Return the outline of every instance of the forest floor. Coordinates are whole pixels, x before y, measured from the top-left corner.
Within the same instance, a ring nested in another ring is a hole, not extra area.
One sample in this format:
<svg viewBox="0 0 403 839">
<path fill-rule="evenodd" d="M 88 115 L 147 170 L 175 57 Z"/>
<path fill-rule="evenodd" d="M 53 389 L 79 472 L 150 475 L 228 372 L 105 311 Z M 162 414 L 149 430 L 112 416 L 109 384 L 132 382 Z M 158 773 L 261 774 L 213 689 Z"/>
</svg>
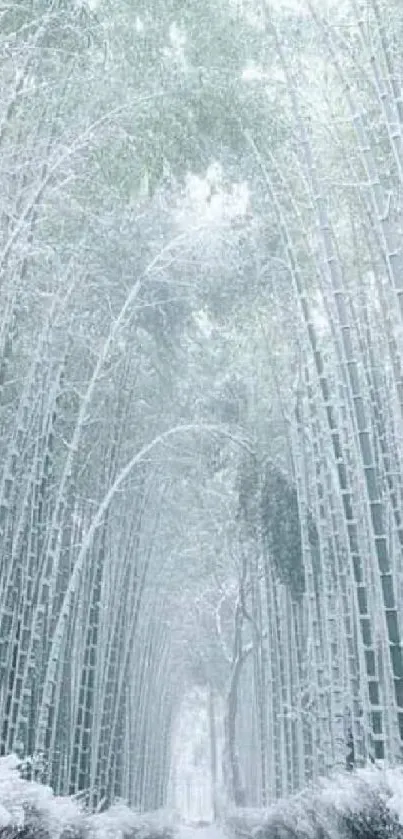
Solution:
<svg viewBox="0 0 403 839">
<path fill-rule="evenodd" d="M 225 839 L 225 836 L 224 832 L 219 825 L 213 823 L 208 825 L 200 827 L 196 827 L 191 825 L 181 825 L 178 830 L 177 839 Z"/>
</svg>

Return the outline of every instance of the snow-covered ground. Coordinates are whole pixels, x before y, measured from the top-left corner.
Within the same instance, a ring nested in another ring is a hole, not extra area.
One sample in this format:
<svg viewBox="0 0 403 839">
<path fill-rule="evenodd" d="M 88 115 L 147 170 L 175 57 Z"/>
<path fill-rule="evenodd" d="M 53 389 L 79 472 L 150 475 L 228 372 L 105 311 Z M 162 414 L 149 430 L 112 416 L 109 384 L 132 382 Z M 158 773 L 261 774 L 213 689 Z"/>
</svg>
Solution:
<svg viewBox="0 0 403 839">
<path fill-rule="evenodd" d="M 49 788 L 37 783 L 25 781 L 19 776 L 17 759 L 12 756 L 0 759 L 0 839 L 19 838 L 34 839 L 37 827 L 42 839 L 92 839 L 226 839 L 246 837 L 250 839 L 403 839 L 403 768 L 387 769 L 380 766 L 336 776 L 289 799 L 280 801 L 268 811 L 244 809 L 228 812 L 220 825 L 208 824 L 198 827 L 189 823 L 179 822 L 170 811 L 140 815 L 122 804 L 116 804 L 104 813 L 90 814 L 76 800 L 54 796 Z M 26 827 L 25 834 L 18 834 L 18 828 Z M 200 814 L 195 805 L 190 814 Z"/>
<path fill-rule="evenodd" d="M 178 839 L 226 839 L 223 829 L 214 824 L 211 824 L 206 826 L 196 828 L 189 825 L 180 825 L 178 831 Z"/>
<path fill-rule="evenodd" d="M 0 837 L 8 837 L 7 830 L 11 829 L 10 838 L 17 839 L 19 828 L 28 828 L 24 839 L 30 839 L 39 836 L 43 839 L 58 839 L 68 836 L 72 839 L 122 839 L 128 837 L 139 839 L 167 839 L 175 834 L 175 816 L 167 811 L 144 814 L 139 814 L 133 811 L 122 803 L 117 803 L 104 812 L 95 814 L 88 812 L 75 798 L 55 796 L 50 788 L 42 784 L 22 779 L 18 770 L 19 760 L 13 755 L 0 758 Z"/>
</svg>

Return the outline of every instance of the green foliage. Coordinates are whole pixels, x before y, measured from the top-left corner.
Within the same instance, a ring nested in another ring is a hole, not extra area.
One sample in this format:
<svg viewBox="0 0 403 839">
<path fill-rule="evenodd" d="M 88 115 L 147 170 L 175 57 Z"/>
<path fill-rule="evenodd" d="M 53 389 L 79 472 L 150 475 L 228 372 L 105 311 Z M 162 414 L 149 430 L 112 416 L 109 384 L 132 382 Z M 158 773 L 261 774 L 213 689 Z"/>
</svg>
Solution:
<svg viewBox="0 0 403 839">
<path fill-rule="evenodd" d="M 101 5 L 107 48 L 107 64 L 114 73 L 105 79 L 105 96 L 112 108 L 124 101 L 122 117 L 123 132 L 112 146 L 104 148 L 104 156 L 112 172 L 127 159 L 132 172 L 132 195 L 139 194 L 146 180 L 149 194 L 153 194 L 166 178 L 182 181 L 188 171 L 203 173 L 211 160 L 219 160 L 226 165 L 246 173 L 255 164 L 243 132 L 249 128 L 259 140 L 273 147 L 281 141 L 285 126 L 280 127 L 276 105 L 265 93 L 262 85 L 252 91 L 242 77 L 247 64 L 259 62 L 262 54 L 264 38 L 246 16 L 236 13 L 228 2 L 222 4 L 190 2 L 183 4 L 160 2 L 150 5 L 121 3 L 117 5 L 111 0 Z"/>
</svg>

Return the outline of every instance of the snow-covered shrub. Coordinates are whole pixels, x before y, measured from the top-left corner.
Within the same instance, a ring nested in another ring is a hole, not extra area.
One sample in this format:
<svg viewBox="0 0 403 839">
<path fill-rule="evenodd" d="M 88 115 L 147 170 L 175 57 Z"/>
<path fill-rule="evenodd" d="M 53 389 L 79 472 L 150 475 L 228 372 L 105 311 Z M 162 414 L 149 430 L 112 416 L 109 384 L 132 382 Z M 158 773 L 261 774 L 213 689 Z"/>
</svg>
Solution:
<svg viewBox="0 0 403 839">
<path fill-rule="evenodd" d="M 251 809 L 238 809 L 228 814 L 225 823 L 226 833 L 239 839 L 324 839 L 403 839 L 403 769 L 387 769 L 373 767 L 350 773 L 342 774 L 321 782 L 317 787 L 305 790 L 287 799 L 280 800 L 267 810 Z"/>
<path fill-rule="evenodd" d="M 122 803 L 116 803 L 104 812 L 88 816 L 86 822 L 88 833 L 88 839 L 172 839 L 175 833 L 173 820 L 170 814 L 164 811 L 144 814 L 140 814 L 132 810 Z"/>
<path fill-rule="evenodd" d="M 20 839 L 49 839 L 60 839 L 63 833 L 67 831 L 75 838 L 80 831 L 85 817 L 85 812 L 78 802 L 68 797 L 54 796 L 50 787 L 36 782 L 23 779 L 20 775 L 20 761 L 15 755 L 0 758 L 0 826 L 3 830 L 0 839 L 7 839 L 16 836 Z"/>
<path fill-rule="evenodd" d="M 0 758 L 0 839 L 172 839 L 175 832 L 174 826 L 175 820 L 172 814 L 164 811 L 147 814 L 138 814 L 122 803 L 115 804 L 104 812 L 93 814 L 75 799 L 69 797 L 55 796 L 50 788 L 37 782 L 24 780 L 19 773 L 20 761 L 14 756 Z"/>
</svg>

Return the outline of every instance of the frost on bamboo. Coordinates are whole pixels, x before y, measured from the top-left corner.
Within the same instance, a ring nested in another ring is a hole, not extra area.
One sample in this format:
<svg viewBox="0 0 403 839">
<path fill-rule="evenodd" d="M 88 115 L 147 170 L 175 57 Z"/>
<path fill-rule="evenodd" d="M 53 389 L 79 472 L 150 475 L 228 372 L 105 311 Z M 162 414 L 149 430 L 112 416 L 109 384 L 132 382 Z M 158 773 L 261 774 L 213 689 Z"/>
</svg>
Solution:
<svg viewBox="0 0 403 839">
<path fill-rule="evenodd" d="M 358 0 L 324 4 L 307 0 L 300 10 L 291 3 L 174 2 L 138 3 L 38 3 L 9 5 L 0 14 L 0 754 L 18 754 L 28 775 L 102 810 L 120 797 L 139 810 L 159 809 L 173 796 L 182 746 L 175 739 L 186 696 L 209 697 L 203 757 L 212 775 L 212 811 L 217 816 L 230 805 L 264 807 L 332 771 L 401 760 L 403 737 L 403 454 L 403 273 L 402 254 L 403 112 L 399 68 L 403 34 L 398 4 L 369 0 L 364 14 Z"/>
</svg>

